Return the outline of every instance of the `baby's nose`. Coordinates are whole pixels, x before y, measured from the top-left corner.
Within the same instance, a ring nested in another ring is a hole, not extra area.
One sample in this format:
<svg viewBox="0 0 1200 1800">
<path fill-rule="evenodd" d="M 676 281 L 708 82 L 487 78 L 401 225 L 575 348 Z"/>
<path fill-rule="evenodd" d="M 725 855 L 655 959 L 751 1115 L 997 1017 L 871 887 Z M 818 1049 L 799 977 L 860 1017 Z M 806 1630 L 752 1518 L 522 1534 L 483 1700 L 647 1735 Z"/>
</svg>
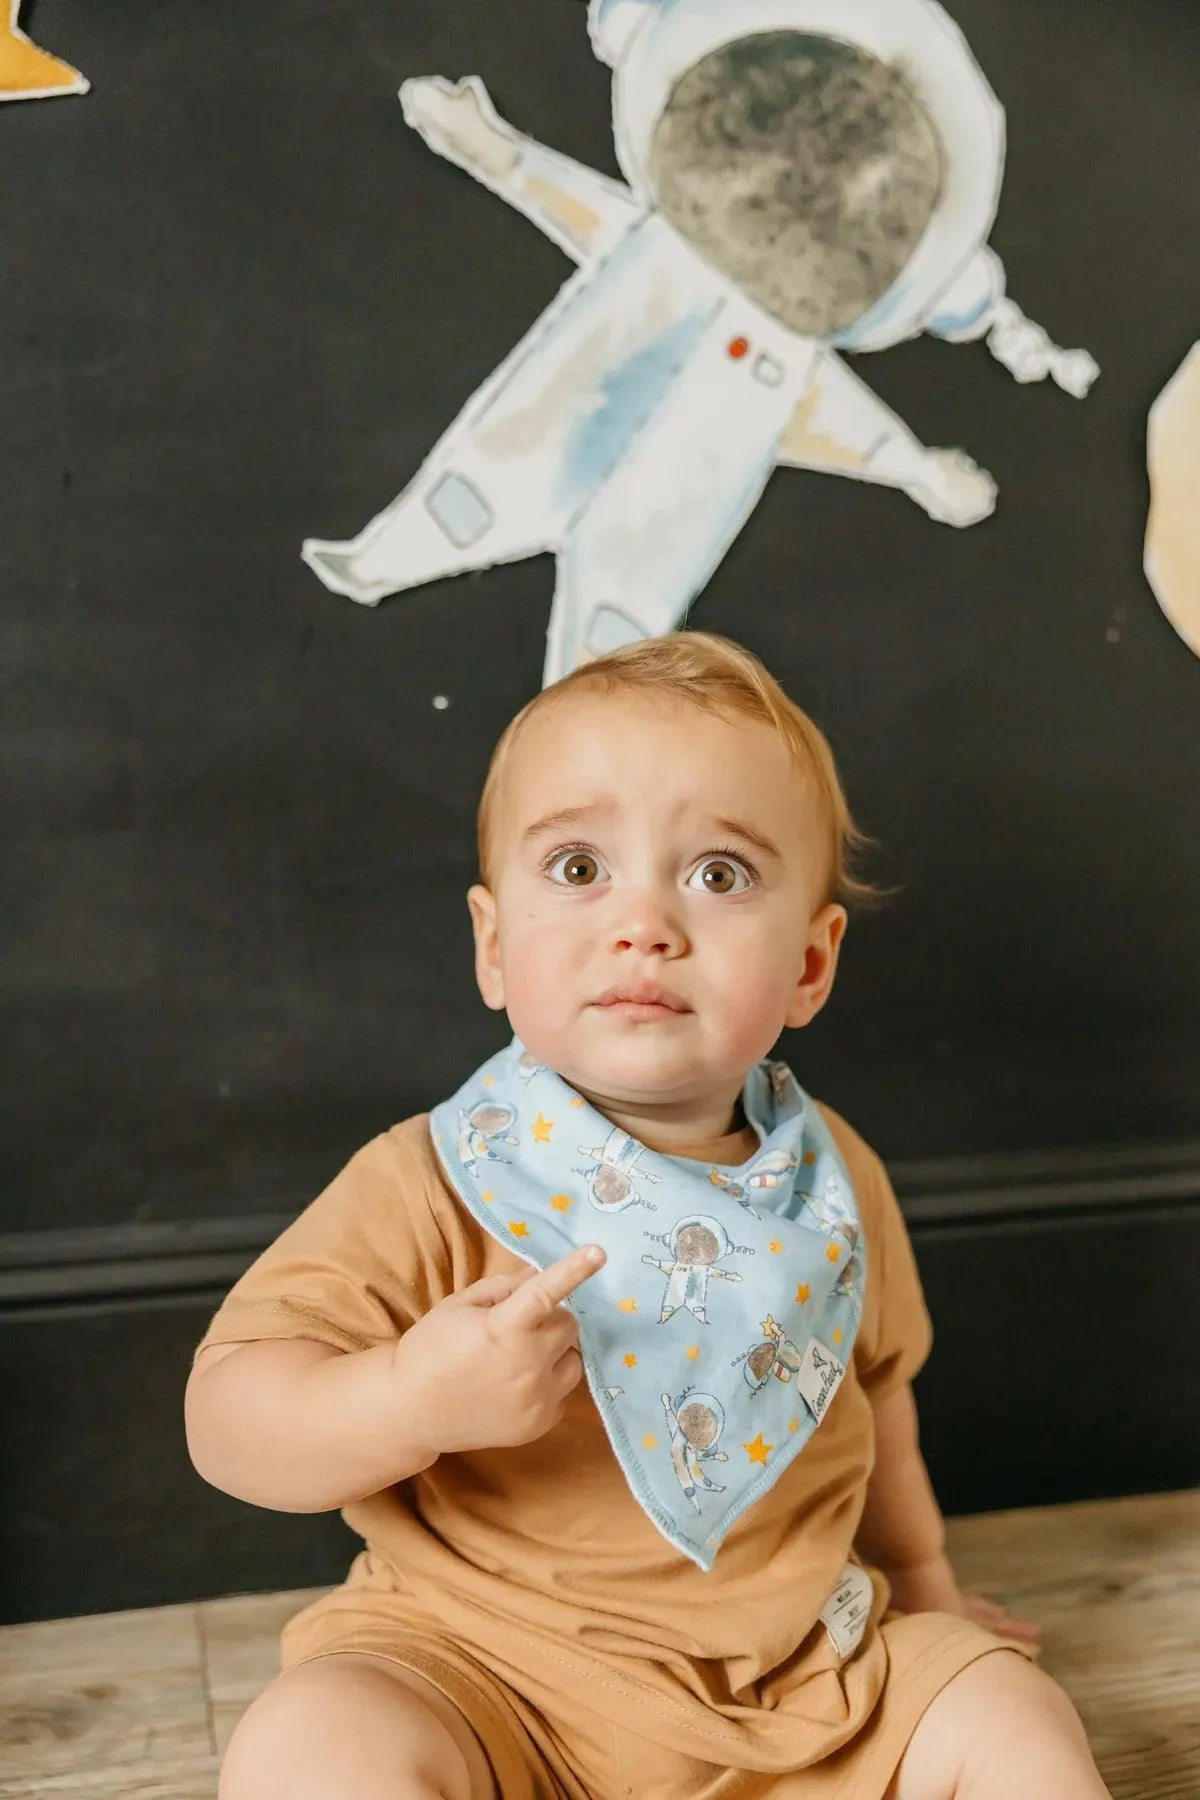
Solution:
<svg viewBox="0 0 1200 1800">
<path fill-rule="evenodd" d="M 613 947 L 618 950 L 635 950 L 643 954 L 675 955 L 680 953 L 686 941 L 682 925 L 672 906 L 660 895 L 652 890 L 626 891 L 613 922 Z"/>
</svg>

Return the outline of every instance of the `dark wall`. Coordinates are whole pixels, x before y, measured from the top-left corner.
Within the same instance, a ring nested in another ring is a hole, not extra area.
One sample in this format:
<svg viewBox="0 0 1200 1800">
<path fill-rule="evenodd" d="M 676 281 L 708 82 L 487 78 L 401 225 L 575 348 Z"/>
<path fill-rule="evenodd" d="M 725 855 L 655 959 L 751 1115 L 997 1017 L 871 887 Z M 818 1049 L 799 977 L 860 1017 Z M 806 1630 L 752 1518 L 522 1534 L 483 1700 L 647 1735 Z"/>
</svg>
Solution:
<svg viewBox="0 0 1200 1800">
<path fill-rule="evenodd" d="M 2 108 L 0 592 L 4 874 L 0 881 L 0 1354 L 31 1388 L 41 1427 L 1 1430 L 13 1549 L 53 1567 L 71 1524 L 44 1472 L 73 1465 L 141 1518 L 154 1514 L 154 1467 L 204 1555 L 173 1571 L 130 1530 L 76 1551 L 103 1579 L 25 1577 L 15 1614 L 274 1579 L 279 1567 L 231 1529 L 211 1538 L 207 1500 L 144 1444 L 137 1474 L 114 1448 L 148 1380 L 164 1422 L 206 1308 L 278 1218 L 295 1212 L 367 1135 L 446 1093 L 500 1038 L 474 994 L 463 892 L 472 874 L 472 812 L 491 742 L 539 682 L 553 569 L 547 558 L 420 590 L 367 612 L 328 594 L 298 560 L 304 536 L 352 533 L 405 482 L 454 413 L 555 292 L 569 265 L 533 227 L 427 150 L 405 127 L 394 92 L 406 75 L 479 73 L 507 117 L 542 140 L 614 173 L 606 83 L 574 0 L 458 4 L 263 0 L 258 7 L 40 0 L 34 34 L 91 76 L 89 97 Z M 1200 1128 L 1200 667 L 1162 619 L 1141 576 L 1145 411 L 1200 329 L 1200 186 L 1195 178 L 1200 16 L 1192 0 L 956 0 L 953 10 L 1008 111 L 1010 153 L 995 241 L 1016 299 L 1063 344 L 1090 347 L 1103 373 L 1087 401 L 1013 383 L 981 347 L 918 342 L 855 365 L 928 443 L 963 444 L 1000 482 L 997 517 L 964 533 L 936 526 L 897 494 L 784 470 L 692 614 L 755 648 L 830 731 L 895 901 L 854 928 L 835 1005 L 791 1054 L 801 1074 L 893 1158 L 920 1159 L 908 1192 L 936 1203 L 926 1257 L 943 1327 L 962 1369 L 994 1224 L 971 1158 L 1094 1145 L 1101 1157 L 1054 1163 L 1067 1266 L 1096 1273 L 1112 1246 L 1089 1210 L 1111 1156 L 1125 1161 L 1117 1211 L 1157 1205 L 1161 1159 L 1193 1171 Z M 1028 1408 L 1025 1488 L 967 1432 L 971 1465 L 944 1475 L 964 1505 L 1137 1480 L 1137 1459 L 1068 1462 Z M 1043 1201 L 1018 1156 L 1000 1183 L 1012 1255 L 1044 1270 L 1045 1243 L 1020 1225 Z M 1154 1254 L 1198 1267 L 1189 1173 Z M 1193 1431 L 1163 1449 L 1158 1479 L 1200 1478 Z M 102 1376 L 107 1405 L 81 1414 L 74 1341 Z M 1031 1282 L 1006 1274 L 1021 1330 L 1040 1334 Z M 310 1542 L 294 1522 L 247 1526 L 255 1545 Z M 959 1417 L 931 1370 L 934 1438 Z M 223 1246 L 197 1274 L 197 1243 Z"/>
</svg>

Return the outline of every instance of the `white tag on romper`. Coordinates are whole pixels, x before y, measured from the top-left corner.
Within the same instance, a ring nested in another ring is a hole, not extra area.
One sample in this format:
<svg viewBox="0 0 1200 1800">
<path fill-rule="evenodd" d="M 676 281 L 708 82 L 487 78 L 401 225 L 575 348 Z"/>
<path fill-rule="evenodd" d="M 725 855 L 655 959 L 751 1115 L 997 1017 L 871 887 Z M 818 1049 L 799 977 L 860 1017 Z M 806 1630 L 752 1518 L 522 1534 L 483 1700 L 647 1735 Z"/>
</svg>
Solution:
<svg viewBox="0 0 1200 1800">
<path fill-rule="evenodd" d="M 814 1338 L 809 1341 L 795 1378 L 797 1390 L 818 1422 L 822 1419 L 830 1401 L 845 1374 L 845 1367 L 835 1355 Z"/>
<path fill-rule="evenodd" d="M 873 1585 L 868 1575 L 860 1568 L 852 1564 L 847 1564 L 835 1590 L 819 1614 L 839 1658 L 844 1660 L 856 1649 L 866 1629 L 873 1600 Z"/>
</svg>

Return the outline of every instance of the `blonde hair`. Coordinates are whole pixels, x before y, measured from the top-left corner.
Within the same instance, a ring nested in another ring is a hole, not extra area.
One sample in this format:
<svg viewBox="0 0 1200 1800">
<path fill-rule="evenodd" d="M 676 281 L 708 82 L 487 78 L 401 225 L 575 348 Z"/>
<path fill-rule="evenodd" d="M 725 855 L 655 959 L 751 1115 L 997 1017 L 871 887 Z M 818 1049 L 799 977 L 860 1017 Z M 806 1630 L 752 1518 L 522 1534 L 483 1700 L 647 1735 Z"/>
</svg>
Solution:
<svg viewBox="0 0 1200 1800">
<path fill-rule="evenodd" d="M 583 665 L 535 696 L 508 725 L 493 752 L 478 808 L 477 833 L 481 880 L 490 887 L 494 859 L 493 832 L 499 794 L 516 747 L 532 719 L 580 695 L 625 693 L 687 704 L 728 720 L 749 719 L 768 725 L 782 742 L 794 767 L 810 787 L 827 853 L 827 877 L 823 900 L 864 901 L 875 897 L 876 890 L 853 872 L 854 860 L 867 842 L 852 819 L 830 745 L 820 728 L 786 693 L 755 655 L 730 640 L 708 632 L 682 631 L 633 643 Z"/>
</svg>

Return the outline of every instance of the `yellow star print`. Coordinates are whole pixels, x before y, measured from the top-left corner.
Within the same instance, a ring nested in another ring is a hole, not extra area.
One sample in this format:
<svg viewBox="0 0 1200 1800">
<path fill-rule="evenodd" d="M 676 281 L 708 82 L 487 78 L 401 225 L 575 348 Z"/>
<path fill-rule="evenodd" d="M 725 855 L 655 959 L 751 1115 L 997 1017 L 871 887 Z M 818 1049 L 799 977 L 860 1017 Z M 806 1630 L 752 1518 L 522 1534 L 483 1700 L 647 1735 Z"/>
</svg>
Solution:
<svg viewBox="0 0 1200 1800">
<path fill-rule="evenodd" d="M 573 1203 L 572 1197 L 560 1194 L 552 1197 L 550 1203 L 553 1209 L 561 1213 L 567 1212 Z"/>
<path fill-rule="evenodd" d="M 623 1359 L 624 1364 L 628 1369 L 637 1366 L 638 1359 L 635 1353 L 626 1353 Z"/>
<path fill-rule="evenodd" d="M 809 1150 L 804 1153 L 802 1159 L 803 1164 L 810 1166 L 814 1164 L 816 1159 L 815 1152 Z"/>
<path fill-rule="evenodd" d="M 687 1358 L 693 1361 L 698 1360 L 700 1354 L 700 1350 L 699 1346 L 689 1346 L 686 1351 Z"/>
<path fill-rule="evenodd" d="M 633 1313 L 637 1311 L 637 1303 L 636 1299 L 630 1298 L 620 1300 L 617 1304 L 617 1310 L 623 1313 Z"/>
<path fill-rule="evenodd" d="M 826 1254 L 827 1258 L 831 1263 L 835 1263 L 839 1260 L 841 1252 L 840 1247 L 833 1244 L 827 1246 Z"/>
<path fill-rule="evenodd" d="M 545 1144 L 550 1143 L 554 1122 L 547 1119 L 539 1112 L 531 1129 L 534 1143 Z"/>
<path fill-rule="evenodd" d="M 570 1102 L 571 1107 L 575 1109 L 582 1109 L 584 1105 L 584 1101 L 580 1097 L 575 1097 Z"/>
<path fill-rule="evenodd" d="M 810 1297 L 810 1286 L 806 1283 L 801 1283 L 796 1286 L 795 1299 L 796 1303 L 802 1304 L 807 1303 Z"/>
<path fill-rule="evenodd" d="M 750 1462 L 765 1465 L 771 1451 L 776 1446 L 764 1442 L 761 1431 L 752 1442 L 744 1443 L 743 1447 L 747 1453 Z"/>
<path fill-rule="evenodd" d="M 769 1241 L 769 1249 L 772 1253 L 777 1254 L 781 1253 L 784 1247 L 780 1240 L 774 1239 Z"/>
<path fill-rule="evenodd" d="M 481 1198 L 484 1202 L 489 1203 L 493 1202 L 496 1196 L 493 1190 L 481 1190 Z"/>
<path fill-rule="evenodd" d="M 799 1429 L 799 1421 L 796 1419 L 792 1419 L 789 1423 L 789 1432 L 794 1433 Z"/>
<path fill-rule="evenodd" d="M 844 1333 L 841 1328 L 835 1328 L 832 1334 L 832 1339 L 835 1345 L 839 1345 L 843 1342 Z"/>
<path fill-rule="evenodd" d="M 509 1231 L 515 1237 L 520 1238 L 524 1238 L 528 1236 L 528 1225 L 523 1221 L 509 1221 Z"/>
<path fill-rule="evenodd" d="M 657 1436 L 651 1432 L 644 1435 L 642 1442 L 645 1449 L 652 1450 L 657 1447 Z"/>
<path fill-rule="evenodd" d="M 486 1086 L 490 1086 L 494 1084 L 495 1078 L 496 1077 L 489 1075 L 482 1077 L 482 1084 Z"/>
</svg>

